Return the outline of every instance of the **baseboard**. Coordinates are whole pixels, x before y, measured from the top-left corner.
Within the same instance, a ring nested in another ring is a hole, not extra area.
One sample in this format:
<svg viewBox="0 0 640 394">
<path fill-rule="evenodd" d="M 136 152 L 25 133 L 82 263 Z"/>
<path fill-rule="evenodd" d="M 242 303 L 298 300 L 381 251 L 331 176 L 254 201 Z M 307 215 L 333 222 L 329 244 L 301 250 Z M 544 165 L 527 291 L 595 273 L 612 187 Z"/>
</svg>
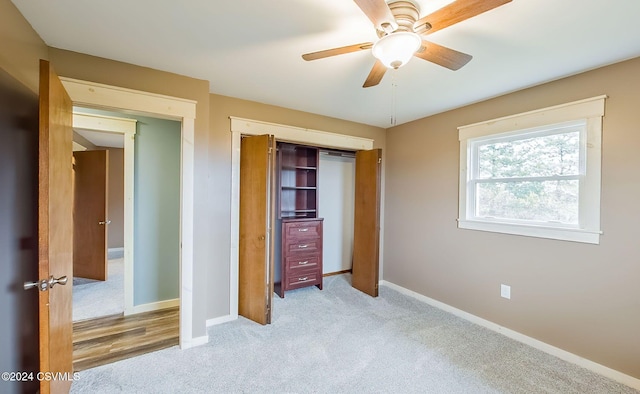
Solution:
<svg viewBox="0 0 640 394">
<path fill-rule="evenodd" d="M 119 247 L 117 248 L 108 248 L 107 253 L 108 259 L 115 259 L 124 257 L 124 247 Z"/>
<path fill-rule="evenodd" d="M 335 272 L 325 273 L 324 272 L 323 277 L 328 277 L 332 276 L 345 274 L 350 273 L 352 273 L 352 270 L 350 269 L 346 270 L 344 270 Z"/>
<path fill-rule="evenodd" d="M 208 327 L 225 323 L 237 320 L 238 316 L 226 315 L 219 317 L 210 319 L 206 321 L 206 326 Z"/>
<path fill-rule="evenodd" d="M 125 310 L 125 315 L 129 315 L 147 312 L 169 308 L 176 307 L 180 306 L 180 299 L 179 298 L 175 299 L 150 303 L 133 306 L 133 308 L 129 311 Z"/>
<path fill-rule="evenodd" d="M 387 281 L 380 281 L 380 284 L 454 315 L 484 327 L 554 356 L 626 385 L 635 389 L 640 389 L 640 379 L 628 375 L 569 352 L 523 334 L 479 317 L 441 302 L 395 284 Z"/>
<path fill-rule="evenodd" d="M 208 335 L 207 335 L 199 337 L 193 338 L 192 338 L 180 344 L 180 348 L 183 350 L 192 348 L 203 345 L 208 343 L 209 339 Z"/>
</svg>

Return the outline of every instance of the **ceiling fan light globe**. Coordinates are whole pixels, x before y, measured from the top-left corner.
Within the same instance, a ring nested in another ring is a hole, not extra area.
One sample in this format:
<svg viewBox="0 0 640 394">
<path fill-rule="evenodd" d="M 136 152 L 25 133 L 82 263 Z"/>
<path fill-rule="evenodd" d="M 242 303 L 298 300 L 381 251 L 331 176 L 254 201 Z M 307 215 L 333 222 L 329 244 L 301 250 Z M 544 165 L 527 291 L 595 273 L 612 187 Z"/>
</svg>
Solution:
<svg viewBox="0 0 640 394">
<path fill-rule="evenodd" d="M 404 65 L 409 61 L 416 51 L 420 48 L 422 41 L 419 35 L 415 33 L 402 31 L 389 34 L 384 36 L 377 41 L 372 48 L 372 52 L 374 56 L 383 63 L 386 67 L 396 69 Z"/>
</svg>

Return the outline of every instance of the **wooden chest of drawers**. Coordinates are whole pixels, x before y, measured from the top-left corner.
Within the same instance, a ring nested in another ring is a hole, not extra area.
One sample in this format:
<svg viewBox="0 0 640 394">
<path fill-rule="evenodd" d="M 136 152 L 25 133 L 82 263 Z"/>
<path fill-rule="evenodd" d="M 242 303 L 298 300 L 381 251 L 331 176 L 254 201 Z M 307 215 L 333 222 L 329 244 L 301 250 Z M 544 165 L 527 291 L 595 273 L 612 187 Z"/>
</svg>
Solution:
<svg viewBox="0 0 640 394">
<path fill-rule="evenodd" d="M 281 263 L 282 283 L 278 293 L 279 297 L 284 297 L 284 291 L 315 285 L 322 291 L 322 231 L 323 219 L 314 218 L 310 219 L 282 219 L 282 254 Z"/>
</svg>

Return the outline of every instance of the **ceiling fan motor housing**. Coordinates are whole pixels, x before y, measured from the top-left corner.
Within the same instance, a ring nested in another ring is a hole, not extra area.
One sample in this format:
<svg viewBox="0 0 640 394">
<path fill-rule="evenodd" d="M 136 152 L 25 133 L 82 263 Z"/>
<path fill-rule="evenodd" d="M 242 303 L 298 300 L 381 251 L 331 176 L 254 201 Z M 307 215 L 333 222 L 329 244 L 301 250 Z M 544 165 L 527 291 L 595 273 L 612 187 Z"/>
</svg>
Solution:
<svg viewBox="0 0 640 394">
<path fill-rule="evenodd" d="M 419 17 L 419 10 L 418 5 L 411 1 L 403 0 L 399 0 L 388 3 L 388 5 L 397 22 L 398 26 L 397 31 L 401 31 L 414 32 L 414 25 Z M 388 33 L 381 30 L 377 30 L 378 37 L 382 37 Z"/>
<path fill-rule="evenodd" d="M 308 61 L 370 49 L 373 55 L 377 59 L 362 87 L 366 88 L 378 85 L 388 68 L 398 68 L 404 65 L 414 56 L 454 71 L 460 69 L 471 60 L 472 56 L 434 43 L 425 41 L 423 36 L 443 29 L 508 3 L 513 0 L 456 0 L 441 8 L 421 18 L 419 6 L 415 0 L 392 0 L 388 3 L 384 0 L 353 0 L 373 24 L 379 38 L 375 43 L 369 42 L 304 54 L 303 59 Z"/>
</svg>

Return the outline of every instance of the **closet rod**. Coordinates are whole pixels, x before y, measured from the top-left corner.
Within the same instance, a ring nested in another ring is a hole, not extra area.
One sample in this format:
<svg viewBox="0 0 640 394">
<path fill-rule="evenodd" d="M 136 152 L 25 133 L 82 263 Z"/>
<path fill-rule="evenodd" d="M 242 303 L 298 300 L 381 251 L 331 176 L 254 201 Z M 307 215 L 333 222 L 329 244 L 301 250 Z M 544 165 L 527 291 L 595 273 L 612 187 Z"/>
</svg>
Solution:
<svg viewBox="0 0 640 394">
<path fill-rule="evenodd" d="M 335 151 L 322 149 L 318 152 L 322 155 L 335 156 L 340 157 L 355 158 L 355 153 L 351 152 Z"/>
</svg>

